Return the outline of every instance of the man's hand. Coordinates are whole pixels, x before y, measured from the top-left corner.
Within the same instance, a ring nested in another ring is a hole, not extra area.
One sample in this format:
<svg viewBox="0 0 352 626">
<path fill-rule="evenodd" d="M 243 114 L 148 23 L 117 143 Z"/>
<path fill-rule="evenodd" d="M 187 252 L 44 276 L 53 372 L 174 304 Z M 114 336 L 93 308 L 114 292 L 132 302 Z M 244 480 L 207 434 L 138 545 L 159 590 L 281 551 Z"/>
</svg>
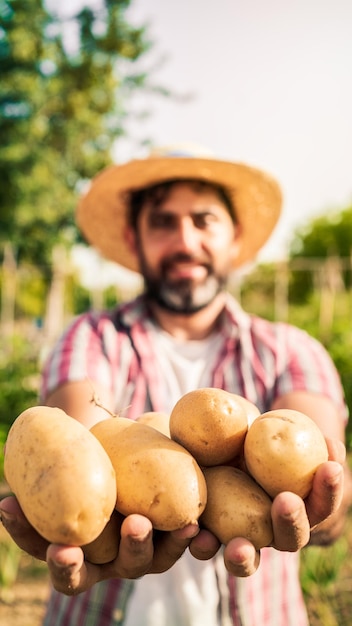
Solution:
<svg viewBox="0 0 352 626">
<path fill-rule="evenodd" d="M 121 527 L 121 538 L 119 552 L 116 559 L 110 563 L 102 565 L 95 565 L 85 560 L 82 548 L 50 544 L 37 534 L 25 518 L 17 501 L 13 496 L 1 500 L 0 508 L 3 524 L 18 545 L 32 556 L 47 561 L 53 585 L 57 590 L 69 595 L 77 594 L 87 589 L 97 582 L 109 578 L 137 578 L 148 573 L 159 573 L 167 570 L 176 562 L 188 547 L 195 558 L 205 561 L 215 555 L 220 546 L 219 542 L 209 531 L 199 529 L 197 525 L 190 525 L 179 531 L 154 533 L 149 519 L 139 515 L 129 515 L 124 521 Z M 345 457 L 344 445 L 338 442 L 329 444 L 330 460 L 320 466 L 315 476 L 312 490 L 305 501 L 291 492 L 280 493 L 273 501 L 272 516 L 274 535 L 273 548 L 283 551 L 298 551 L 306 545 L 314 534 L 319 534 L 319 529 L 327 524 L 332 526 L 341 516 L 339 512 L 344 492 L 344 473 L 342 465 Z M 224 553 L 225 564 L 230 573 L 239 577 L 249 576 L 255 572 L 259 564 L 260 555 L 248 540 L 236 537 L 232 539 L 225 548 Z"/>
<path fill-rule="evenodd" d="M 340 505 L 346 497 L 344 486 L 344 473 L 343 464 L 345 460 L 345 448 L 341 441 L 328 441 L 329 455 L 330 460 L 320 466 L 314 478 L 312 490 L 305 501 L 295 494 L 288 492 L 283 492 L 277 495 L 273 502 L 272 509 L 272 519 L 274 535 L 273 548 L 282 551 L 298 551 L 308 544 L 311 539 L 319 536 L 323 528 L 325 534 L 330 533 L 335 540 L 334 527 L 341 529 L 346 507 Z M 245 577 L 253 574 L 258 567 L 260 560 L 260 554 L 249 541 L 243 538 L 234 538 L 226 546 L 224 552 L 225 564 L 230 573 L 238 577 Z M 213 548 L 210 548 L 209 532 L 201 531 L 190 543 L 190 550 L 195 557 L 199 559 L 210 558 L 215 553 L 216 545 L 213 538 Z M 348 502 L 352 501 L 349 495 Z"/>
<path fill-rule="evenodd" d="M 102 565 L 96 565 L 84 560 L 82 548 L 50 544 L 37 533 L 26 519 L 16 499 L 12 496 L 3 499 L 0 504 L 2 523 L 19 547 L 36 558 L 47 561 L 48 566 L 53 586 L 59 591 L 68 595 L 77 594 L 87 589 L 97 582 L 109 578 L 137 578 L 145 574 L 161 572 L 170 568 L 180 557 L 199 530 L 198 525 L 190 525 L 181 530 L 169 533 L 160 533 L 153 542 L 154 535 L 151 523 L 147 518 L 139 515 L 132 515 L 127 517 L 122 524 L 120 546 L 117 558 L 110 563 Z"/>
</svg>

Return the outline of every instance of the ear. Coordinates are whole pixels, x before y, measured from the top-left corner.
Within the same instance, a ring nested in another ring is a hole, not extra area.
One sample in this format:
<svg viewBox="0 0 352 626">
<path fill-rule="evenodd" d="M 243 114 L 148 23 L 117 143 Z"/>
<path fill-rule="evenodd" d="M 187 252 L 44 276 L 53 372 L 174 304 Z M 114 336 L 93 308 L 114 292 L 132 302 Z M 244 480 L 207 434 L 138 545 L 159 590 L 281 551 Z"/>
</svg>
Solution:
<svg viewBox="0 0 352 626">
<path fill-rule="evenodd" d="M 242 247 L 242 235 L 241 226 L 238 224 L 236 224 L 232 245 L 230 253 L 230 260 L 232 265 L 236 263 L 235 262 L 239 255 Z"/>
<path fill-rule="evenodd" d="M 137 255 L 137 236 L 135 231 L 132 227 L 128 226 L 125 229 L 124 234 L 125 240 L 132 254 Z"/>
</svg>

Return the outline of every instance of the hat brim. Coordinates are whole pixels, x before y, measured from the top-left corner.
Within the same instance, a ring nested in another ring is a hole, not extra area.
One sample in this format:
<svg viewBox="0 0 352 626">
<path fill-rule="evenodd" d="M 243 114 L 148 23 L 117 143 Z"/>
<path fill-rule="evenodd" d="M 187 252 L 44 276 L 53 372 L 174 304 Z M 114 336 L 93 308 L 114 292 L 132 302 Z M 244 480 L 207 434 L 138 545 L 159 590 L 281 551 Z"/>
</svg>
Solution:
<svg viewBox="0 0 352 626">
<path fill-rule="evenodd" d="M 171 157 L 155 158 L 136 160 L 120 165 L 114 165 L 107 168 L 94 178 L 88 191 L 79 202 L 76 216 L 78 225 L 87 241 L 92 245 L 106 258 L 134 271 L 139 272 L 138 260 L 128 246 L 125 234 L 128 223 L 128 192 L 172 179 L 197 179 L 224 186 L 233 204 L 237 220 L 241 227 L 240 246 L 239 253 L 234 262 L 234 267 L 238 267 L 251 260 L 266 242 L 275 227 L 281 213 L 282 197 L 280 187 L 274 179 L 260 170 L 244 164 L 205 158 Z"/>
</svg>

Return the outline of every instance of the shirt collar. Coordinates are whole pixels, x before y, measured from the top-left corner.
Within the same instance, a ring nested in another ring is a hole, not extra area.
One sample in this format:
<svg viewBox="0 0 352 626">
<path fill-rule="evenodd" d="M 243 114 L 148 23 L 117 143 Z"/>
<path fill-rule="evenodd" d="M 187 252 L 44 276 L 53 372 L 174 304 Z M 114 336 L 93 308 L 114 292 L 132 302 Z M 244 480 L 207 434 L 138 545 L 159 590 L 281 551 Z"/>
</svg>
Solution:
<svg viewBox="0 0 352 626">
<path fill-rule="evenodd" d="M 225 305 L 222 313 L 221 324 L 221 331 L 226 337 L 237 338 L 239 333 L 239 328 L 245 329 L 250 327 L 250 318 L 249 314 L 245 312 L 235 298 L 228 293 L 226 293 Z M 129 328 L 133 327 L 137 323 L 143 324 L 143 320 L 152 318 L 145 296 L 142 294 L 133 300 L 120 306 L 118 310 L 123 325 Z"/>
</svg>

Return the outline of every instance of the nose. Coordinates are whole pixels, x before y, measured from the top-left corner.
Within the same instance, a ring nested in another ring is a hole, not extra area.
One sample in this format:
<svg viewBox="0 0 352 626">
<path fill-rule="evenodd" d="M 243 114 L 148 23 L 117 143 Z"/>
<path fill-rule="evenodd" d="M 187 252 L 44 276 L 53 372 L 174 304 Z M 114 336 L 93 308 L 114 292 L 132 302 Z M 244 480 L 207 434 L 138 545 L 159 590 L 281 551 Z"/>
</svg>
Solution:
<svg viewBox="0 0 352 626">
<path fill-rule="evenodd" d="M 175 233 L 176 244 L 179 250 L 181 250 L 184 252 L 194 252 L 198 248 L 199 244 L 199 232 L 191 218 L 185 217 L 179 221 L 178 227 Z"/>
</svg>

